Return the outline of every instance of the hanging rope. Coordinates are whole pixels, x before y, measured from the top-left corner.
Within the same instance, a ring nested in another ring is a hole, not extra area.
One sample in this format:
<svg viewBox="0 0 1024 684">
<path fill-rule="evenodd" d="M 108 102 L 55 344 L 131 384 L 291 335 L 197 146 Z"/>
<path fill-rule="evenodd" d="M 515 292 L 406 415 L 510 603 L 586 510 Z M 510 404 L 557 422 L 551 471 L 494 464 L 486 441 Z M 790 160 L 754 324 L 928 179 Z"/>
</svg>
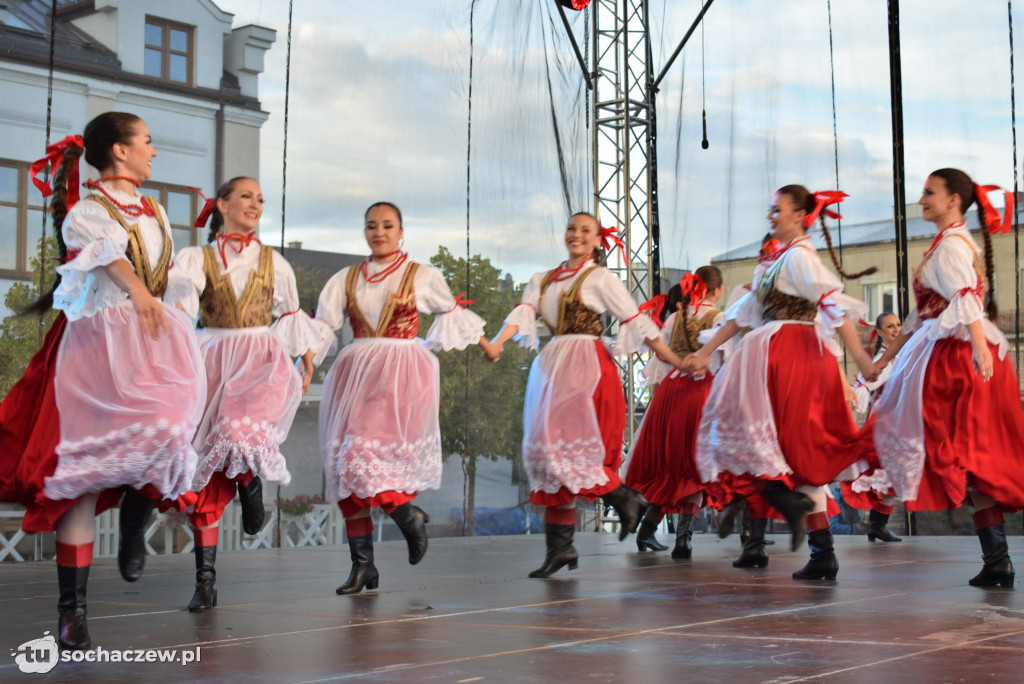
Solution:
<svg viewBox="0 0 1024 684">
<path fill-rule="evenodd" d="M 1015 107 L 1014 42 L 1013 37 L 1012 6 L 1012 0 L 1007 0 L 1010 55 L 1010 85 L 1013 175 L 1014 198 L 1018 198 L 1017 145 Z M 1015 216 L 1013 221 L 1014 233 L 1015 294 L 1015 357 L 1017 374 L 1019 378 L 1021 371 L 1021 355 L 1020 342 L 1021 332 L 1020 319 L 1021 297 L 1021 282 L 1019 236 L 1019 222 Z"/>
<path fill-rule="evenodd" d="M 541 26 L 543 49 L 544 53 L 545 73 L 553 131 L 554 135 L 560 176 L 563 193 L 563 199 L 565 203 L 565 216 L 570 215 L 573 211 L 566 167 L 559 125 L 556 111 L 551 78 L 547 34 L 542 21 Z M 553 25 L 553 19 L 548 6 L 548 22 Z"/>
<path fill-rule="evenodd" d="M 472 101 L 474 54 L 474 20 L 476 0 L 472 0 L 470 7 L 469 36 L 469 62 L 467 120 L 466 195 L 466 266 L 464 291 L 470 296 L 470 230 L 471 184 Z M 464 353 L 465 370 L 463 424 L 464 435 L 461 462 L 463 474 L 463 531 L 464 537 L 469 530 L 469 474 L 467 453 L 469 449 L 469 414 L 470 398 L 469 394 L 470 380 L 470 353 Z"/>
<path fill-rule="evenodd" d="M 45 130 L 45 147 L 49 147 L 51 138 L 53 91 L 55 64 L 55 44 L 57 0 L 52 0 L 50 19 L 50 37 L 48 66 L 47 108 Z M 45 249 L 47 233 L 48 209 L 49 201 L 44 199 L 44 208 L 41 219 L 41 248 L 39 254 L 39 264 L 40 274 L 38 288 L 38 293 L 43 293 L 46 289 L 46 274 L 48 261 Z M 40 313 L 37 329 L 38 347 L 42 347 L 45 337 L 46 328 L 44 315 Z M 48 165 L 44 172 L 48 183 L 50 173 L 57 171 Z M 26 244 L 26 257 L 31 251 L 31 245 Z M 55 226 L 55 231 L 61 228 Z"/>
<path fill-rule="evenodd" d="M 290 80 L 291 49 L 292 43 L 293 11 L 293 0 L 289 0 L 287 39 L 285 95 L 284 112 L 284 125 L 282 159 L 282 197 L 281 220 L 281 241 L 280 248 L 283 256 L 285 249 L 286 201 L 287 173 L 288 118 L 289 114 Z"/>
<path fill-rule="evenodd" d="M 831 78 L 831 93 L 833 128 L 834 158 L 835 170 L 835 185 L 838 190 L 839 187 L 838 141 L 837 128 L 837 120 L 836 95 L 833 38 L 832 20 L 831 9 L 831 0 L 828 0 L 827 4 L 829 35 L 830 68 Z M 842 251 L 843 247 L 841 227 L 841 219 L 837 219 L 837 227 L 838 257 L 840 265 L 842 264 Z"/>
</svg>

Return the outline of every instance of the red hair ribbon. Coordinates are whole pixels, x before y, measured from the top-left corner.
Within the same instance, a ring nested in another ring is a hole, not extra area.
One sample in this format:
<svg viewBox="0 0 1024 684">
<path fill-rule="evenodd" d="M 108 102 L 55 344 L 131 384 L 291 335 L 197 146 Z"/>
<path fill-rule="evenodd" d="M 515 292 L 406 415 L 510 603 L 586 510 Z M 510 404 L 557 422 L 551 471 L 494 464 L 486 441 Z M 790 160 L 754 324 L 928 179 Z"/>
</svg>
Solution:
<svg viewBox="0 0 1024 684">
<path fill-rule="evenodd" d="M 664 327 L 664 322 L 662 316 L 667 300 L 667 295 L 663 294 L 659 294 L 640 304 L 639 309 L 642 312 L 650 312 L 652 320 L 657 324 L 659 328 Z"/>
<path fill-rule="evenodd" d="M 46 147 L 46 156 L 34 162 L 30 168 L 30 177 L 44 198 L 51 196 L 53 191 L 49 184 L 36 177 L 49 163 L 54 174 L 63 162 L 66 150 L 73 145 L 84 149 L 84 139 L 79 135 L 70 135 L 58 142 Z M 79 176 L 79 167 L 77 160 L 70 172 L 68 180 L 68 197 L 67 208 L 69 209 L 77 203 L 80 197 L 79 190 L 80 181 Z"/>
<path fill-rule="evenodd" d="M 984 224 L 992 235 L 1005 233 L 1010 230 L 1012 222 L 1011 218 L 1014 212 L 1014 198 L 1012 192 L 1004 190 L 1005 202 L 1004 214 L 1001 220 L 998 211 L 992 205 L 988 198 L 988 193 L 1003 189 L 996 185 L 979 185 L 975 184 L 976 200 L 981 208 Z"/>
<path fill-rule="evenodd" d="M 832 191 L 821 191 L 813 193 L 816 205 L 814 210 L 804 218 L 804 228 L 810 228 L 818 218 L 820 213 L 824 210 L 826 215 L 835 219 L 841 219 L 843 218 L 839 213 L 825 209 L 828 206 L 842 202 L 849 195 L 844 192 L 836 190 Z"/>
<path fill-rule="evenodd" d="M 576 11 L 579 11 L 587 8 L 591 1 L 592 0 L 560 0 L 560 4 L 565 7 L 569 8 Z"/>
<path fill-rule="evenodd" d="M 858 319 L 858 324 L 872 328 L 871 332 L 868 339 L 868 346 L 869 348 L 876 338 L 878 334 L 877 328 L 870 323 L 861 318 Z"/>
<path fill-rule="evenodd" d="M 200 228 L 205 228 L 208 222 L 216 203 L 216 198 L 207 198 L 201 191 L 194 187 L 190 186 L 186 186 L 198 195 L 204 200 L 204 204 L 202 208 L 194 222 L 193 227 Z"/>
<path fill-rule="evenodd" d="M 682 295 L 689 298 L 692 305 L 696 310 L 705 299 L 707 292 L 706 284 L 701 277 L 694 273 L 688 273 L 681 279 L 680 284 Z"/>
<path fill-rule="evenodd" d="M 466 308 L 475 303 L 475 300 L 462 299 L 466 296 L 466 291 L 462 291 L 455 299 L 456 305 L 461 307 Z"/>
<path fill-rule="evenodd" d="M 262 244 L 260 240 L 256 237 L 256 231 L 248 234 L 235 233 L 227 234 L 220 233 L 216 235 L 216 241 L 219 253 L 222 259 L 225 269 L 227 269 L 227 264 L 225 251 L 227 246 L 230 244 L 235 253 L 239 254 L 254 241 Z M 236 241 L 239 245 L 235 246 Z"/>
<path fill-rule="evenodd" d="M 614 243 L 624 251 L 625 251 L 625 244 L 617 235 L 619 229 L 611 227 L 599 226 L 599 232 L 602 246 L 606 252 L 611 252 L 611 243 Z"/>
</svg>

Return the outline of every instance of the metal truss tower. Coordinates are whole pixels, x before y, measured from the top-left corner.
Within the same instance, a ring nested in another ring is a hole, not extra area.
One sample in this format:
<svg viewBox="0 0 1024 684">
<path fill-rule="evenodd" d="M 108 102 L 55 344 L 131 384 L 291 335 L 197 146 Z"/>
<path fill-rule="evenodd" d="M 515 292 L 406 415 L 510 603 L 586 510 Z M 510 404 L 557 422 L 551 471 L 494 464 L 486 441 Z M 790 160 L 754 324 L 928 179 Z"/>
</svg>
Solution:
<svg viewBox="0 0 1024 684">
<path fill-rule="evenodd" d="M 656 179 L 653 165 L 654 143 L 654 109 L 649 38 L 647 0 L 595 0 L 591 5 L 593 70 L 592 74 L 593 172 L 595 211 L 603 225 L 617 228 L 626 248 L 617 250 L 610 257 L 608 267 L 620 275 L 637 302 L 646 301 L 659 291 L 656 228 L 652 233 L 652 224 L 657 214 L 653 202 Z M 626 440 L 631 440 L 640 418 L 637 408 L 645 403 L 639 380 L 639 372 L 643 365 L 641 355 L 618 360 L 622 369 L 628 409 Z"/>
</svg>

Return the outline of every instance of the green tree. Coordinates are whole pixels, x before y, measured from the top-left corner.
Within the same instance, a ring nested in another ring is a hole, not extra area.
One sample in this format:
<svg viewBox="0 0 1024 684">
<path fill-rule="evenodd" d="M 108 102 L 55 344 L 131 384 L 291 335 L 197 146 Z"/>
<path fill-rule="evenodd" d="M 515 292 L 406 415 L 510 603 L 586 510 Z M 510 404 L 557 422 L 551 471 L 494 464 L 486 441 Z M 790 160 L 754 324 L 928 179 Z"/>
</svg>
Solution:
<svg viewBox="0 0 1024 684">
<path fill-rule="evenodd" d="M 31 358 L 41 346 L 46 332 L 58 313 L 52 310 L 41 317 L 33 315 L 22 316 L 17 314 L 34 302 L 40 295 L 39 285 L 41 277 L 47 291 L 53 282 L 56 247 L 56 240 L 51 237 L 40 241 L 41 259 L 38 255 L 30 260 L 33 271 L 32 282 L 17 282 L 9 289 L 4 300 L 5 307 L 12 312 L 0 324 L 0 396 L 6 396 L 9 390 L 23 375 Z"/>
<path fill-rule="evenodd" d="M 302 310 L 311 315 L 316 308 L 320 294 L 327 280 L 320 272 L 315 269 L 307 267 L 294 267 L 294 271 L 299 299 L 299 305 Z"/>
<path fill-rule="evenodd" d="M 478 458 L 519 460 L 522 436 L 522 410 L 528 371 L 527 351 L 510 341 L 498 362 L 489 364 L 478 347 L 472 346 L 463 351 L 440 353 L 440 425 L 444 458 L 456 455 L 464 457 L 467 480 L 465 507 L 465 535 L 472 535 L 475 527 L 475 498 L 476 464 Z M 429 263 L 441 270 L 453 293 L 467 292 L 466 298 L 474 301 L 470 308 L 487 322 L 486 333 L 491 338 L 500 330 L 503 320 L 521 297 L 521 288 L 511 288 L 511 276 L 502 277 L 501 272 L 485 258 L 475 254 L 468 262 L 468 286 L 466 258 L 458 258 L 442 246 Z"/>
</svg>

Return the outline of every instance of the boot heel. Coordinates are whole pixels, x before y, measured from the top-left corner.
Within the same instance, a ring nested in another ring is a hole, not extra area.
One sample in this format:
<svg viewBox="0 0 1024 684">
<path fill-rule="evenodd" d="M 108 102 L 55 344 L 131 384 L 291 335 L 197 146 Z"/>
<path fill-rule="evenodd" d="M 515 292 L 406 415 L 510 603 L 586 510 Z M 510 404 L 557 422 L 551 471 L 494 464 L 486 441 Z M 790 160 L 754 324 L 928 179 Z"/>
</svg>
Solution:
<svg viewBox="0 0 1024 684">
<path fill-rule="evenodd" d="M 379 583 L 379 577 L 376 577 L 366 583 L 366 588 L 373 590 L 377 590 Z"/>
<path fill-rule="evenodd" d="M 576 570 L 578 566 L 578 560 L 574 558 L 568 562 L 568 566 L 569 570 Z M 1010 585 L 1012 585 L 1012 576 L 1010 579 Z"/>
</svg>

